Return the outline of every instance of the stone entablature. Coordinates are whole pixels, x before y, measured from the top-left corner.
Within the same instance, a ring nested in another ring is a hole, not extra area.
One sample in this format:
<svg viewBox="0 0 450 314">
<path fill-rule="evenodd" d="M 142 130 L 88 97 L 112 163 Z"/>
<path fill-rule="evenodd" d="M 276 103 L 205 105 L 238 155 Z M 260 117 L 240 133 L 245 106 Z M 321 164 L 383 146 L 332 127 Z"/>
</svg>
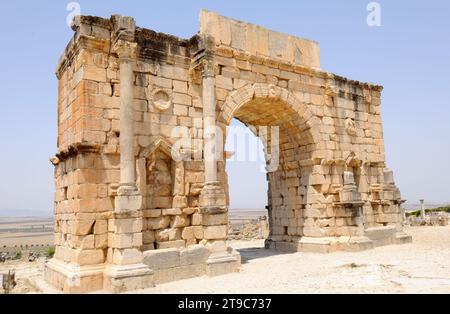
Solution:
<svg viewBox="0 0 450 314">
<path fill-rule="evenodd" d="M 60 61 L 57 71 L 59 82 L 58 115 L 58 154 L 51 160 L 55 167 L 55 233 L 56 255 L 46 268 L 46 279 L 65 292 L 81 292 L 102 289 L 117 292 L 140 288 L 157 283 L 206 274 L 215 275 L 239 270 L 240 254 L 227 247 L 228 219 L 228 185 L 224 159 L 210 154 L 210 145 L 216 126 L 224 132 L 234 117 L 255 129 L 271 126 L 279 127 L 278 142 L 274 142 L 271 134 L 255 131 L 265 141 L 268 164 L 270 235 L 266 246 L 291 251 L 306 250 L 326 252 L 343 249 L 360 249 L 411 240 L 402 231 L 401 198 L 391 171 L 386 168 L 380 106 L 382 86 L 353 81 L 321 70 L 318 43 L 267 30 L 261 27 L 225 18 L 211 12 L 202 11 L 200 33 L 188 40 L 136 27 L 133 18 L 117 16 L 107 19 L 82 16 L 75 19 L 73 26 L 75 34 Z M 188 138 L 180 147 L 179 137 Z"/>
</svg>

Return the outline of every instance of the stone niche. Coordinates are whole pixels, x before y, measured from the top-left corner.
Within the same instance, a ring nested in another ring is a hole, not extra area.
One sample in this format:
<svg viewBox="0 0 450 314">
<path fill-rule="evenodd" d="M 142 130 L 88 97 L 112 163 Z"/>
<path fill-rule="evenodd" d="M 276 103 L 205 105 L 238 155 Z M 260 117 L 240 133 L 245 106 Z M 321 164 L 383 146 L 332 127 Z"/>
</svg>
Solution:
<svg viewBox="0 0 450 314">
<path fill-rule="evenodd" d="M 141 161 L 145 165 L 142 176 L 147 180 L 142 185 L 144 225 L 143 234 L 143 246 L 144 250 L 175 248 L 183 248 L 198 244 L 198 241 L 203 240 L 203 229 L 199 222 L 199 217 L 198 208 L 194 207 L 189 207 L 188 200 L 188 196 L 185 192 L 185 161 L 174 161 L 171 156 L 169 151 L 158 148 Z"/>
<path fill-rule="evenodd" d="M 225 131 L 235 117 L 247 125 L 266 143 L 270 233 L 265 247 L 282 251 L 302 251 L 325 252 L 368 249 L 380 245 L 405 243 L 412 240 L 403 230 L 402 198 L 385 161 L 381 114 L 381 86 L 347 79 L 321 70 L 319 43 L 221 16 L 208 10 L 200 13 L 200 33 L 187 40 L 136 26 L 133 18 L 114 15 L 107 19 L 89 16 L 76 17 L 73 23 L 74 36 L 67 46 L 57 68 L 58 85 L 58 149 L 51 161 L 55 166 L 55 257 L 46 264 L 45 279 L 63 292 L 71 293 L 104 290 L 114 293 L 149 287 L 155 284 L 204 275 L 213 276 L 240 270 L 240 255 L 227 244 L 229 195 L 225 160 L 205 158 L 210 137 L 208 128 L 214 125 Z M 278 132 L 266 131 L 272 127 L 278 127 Z"/>
</svg>

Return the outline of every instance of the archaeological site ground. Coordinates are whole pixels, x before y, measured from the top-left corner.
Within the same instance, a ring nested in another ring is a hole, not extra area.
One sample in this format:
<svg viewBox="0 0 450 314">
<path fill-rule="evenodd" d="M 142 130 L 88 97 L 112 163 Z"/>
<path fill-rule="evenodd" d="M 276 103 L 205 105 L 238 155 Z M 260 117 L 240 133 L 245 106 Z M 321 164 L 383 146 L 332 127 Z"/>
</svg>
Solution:
<svg viewBox="0 0 450 314">
<path fill-rule="evenodd" d="M 241 254 L 227 245 L 229 198 L 226 161 L 231 154 L 223 149 L 231 119 L 238 119 L 263 140 L 267 164 L 268 204 L 270 234 L 265 243 L 267 249 L 282 252 L 324 252 L 369 250 L 378 246 L 411 242 L 411 237 L 403 231 L 402 199 L 391 171 L 386 164 L 380 105 L 382 87 L 348 79 L 321 69 L 319 43 L 227 18 L 208 11 L 201 11 L 199 32 L 190 39 L 183 39 L 138 27 L 133 18 L 115 15 L 110 18 L 79 16 L 73 22 L 74 35 L 61 58 L 57 70 L 58 84 L 58 150 L 54 158 L 56 190 L 55 209 L 55 256 L 45 266 L 45 280 L 60 291 L 73 293 L 103 290 L 114 293 L 131 291 L 182 279 L 207 275 L 214 276 L 240 271 Z"/>
</svg>

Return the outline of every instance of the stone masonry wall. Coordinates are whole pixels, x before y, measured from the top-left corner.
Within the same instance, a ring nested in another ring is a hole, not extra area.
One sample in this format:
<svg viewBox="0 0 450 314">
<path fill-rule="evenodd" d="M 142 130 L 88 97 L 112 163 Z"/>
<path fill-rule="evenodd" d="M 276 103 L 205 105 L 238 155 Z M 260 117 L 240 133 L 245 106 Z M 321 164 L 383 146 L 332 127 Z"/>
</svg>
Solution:
<svg viewBox="0 0 450 314">
<path fill-rule="evenodd" d="M 304 236 L 314 237 L 333 236 L 362 236 L 366 228 L 400 223 L 399 194 L 385 198 L 387 206 L 377 205 L 378 196 L 373 191 L 386 183 L 384 179 L 385 163 L 383 138 L 380 109 L 380 99 L 381 87 L 349 80 L 327 73 L 265 57 L 257 57 L 233 48 L 221 45 L 216 50 L 216 91 L 219 107 L 218 115 L 223 115 L 223 129 L 228 124 L 230 117 L 236 117 L 248 125 L 279 125 L 282 129 L 280 133 L 280 169 L 269 174 L 272 239 L 287 241 Z M 267 86 L 277 93 L 288 90 L 303 106 L 286 106 L 284 100 L 252 105 L 247 103 L 242 107 L 235 99 L 241 97 L 248 101 L 256 95 L 240 95 L 249 85 L 254 87 L 251 93 L 257 93 L 258 86 Z M 363 213 L 335 204 L 340 202 L 340 191 L 344 187 L 344 171 L 351 171 L 356 179 L 357 199 L 365 202 Z M 293 121 L 304 121 L 299 127 L 289 127 L 284 116 L 287 111 Z M 260 123 L 262 114 L 271 116 Z M 298 112 L 307 112 L 307 121 Z"/>
<path fill-rule="evenodd" d="M 111 228 L 107 237 L 107 224 L 113 209 L 114 199 L 119 181 L 120 138 L 119 120 L 120 98 L 120 87 L 118 59 L 111 51 L 111 24 L 106 20 L 84 16 L 77 28 L 74 40 L 68 47 L 68 51 L 76 50 L 76 55 L 66 55 L 58 70 L 60 81 L 58 156 L 62 161 L 56 168 L 57 195 L 56 200 L 56 234 L 57 256 L 66 261 L 72 260 L 72 254 L 97 255 L 89 263 L 96 264 L 104 262 L 106 255 L 110 259 L 107 248 L 124 246 L 129 244 L 115 242 Z M 144 218 L 141 236 L 144 250 L 161 249 L 194 245 L 205 239 L 226 239 L 227 216 L 223 215 L 211 221 L 203 221 L 199 209 L 198 198 L 204 182 L 202 161 L 189 161 L 178 164 L 172 161 L 170 148 L 177 138 L 173 138 L 172 131 L 181 125 L 192 135 L 193 147 L 202 148 L 202 132 L 200 86 L 189 81 L 190 45 L 196 45 L 195 41 L 191 42 L 137 28 L 136 35 L 139 46 L 139 58 L 135 67 L 134 106 L 135 115 L 136 145 L 141 192 L 144 197 L 143 212 Z M 224 225 L 218 229 L 209 226 Z M 175 179 L 178 185 L 175 189 Z"/>
<path fill-rule="evenodd" d="M 110 19 L 83 16 L 76 19 L 73 25 L 75 33 L 58 65 L 59 92 L 58 105 L 58 154 L 52 160 L 55 166 L 55 228 L 56 260 L 81 266 L 93 265 L 127 265 L 126 260 L 134 261 L 132 250 L 143 252 L 147 265 L 157 265 L 159 281 L 164 282 L 171 273 L 161 261 L 161 256 L 150 251 L 177 257 L 178 262 L 170 266 L 185 278 L 191 271 L 201 273 L 211 271 L 203 266 L 208 257 L 201 246 L 214 253 L 227 251 L 228 214 L 223 205 L 229 206 L 226 153 L 214 164 L 204 161 L 205 131 L 213 124 L 223 131 L 223 145 L 226 140 L 226 130 L 234 117 L 244 123 L 263 140 L 268 164 L 268 182 L 270 234 L 267 247 L 305 249 L 320 245 L 346 247 L 354 244 L 370 246 L 388 233 L 392 244 L 402 231 L 401 197 L 390 170 L 386 168 L 381 115 L 381 86 L 349 80 L 320 69 L 319 44 L 223 17 L 214 13 L 202 11 L 200 33 L 188 40 L 136 27 L 133 19 L 115 16 Z M 125 130 L 132 140 L 126 150 L 134 153 L 135 169 L 128 164 L 134 182 L 125 181 L 131 176 L 124 169 L 126 154 L 122 154 Z M 140 201 L 133 213 L 118 213 L 118 198 Z M 186 248 L 203 254 L 193 262 L 187 262 L 180 257 Z M 203 208 L 201 194 L 207 190 L 207 197 L 211 210 Z M 125 54 L 116 48 L 118 40 L 127 49 Z M 226 204 L 220 204 L 223 191 Z M 279 127 L 276 135 L 270 127 Z M 126 127 L 133 124 L 132 133 Z M 218 267 L 212 273 L 221 273 Z"/>
</svg>

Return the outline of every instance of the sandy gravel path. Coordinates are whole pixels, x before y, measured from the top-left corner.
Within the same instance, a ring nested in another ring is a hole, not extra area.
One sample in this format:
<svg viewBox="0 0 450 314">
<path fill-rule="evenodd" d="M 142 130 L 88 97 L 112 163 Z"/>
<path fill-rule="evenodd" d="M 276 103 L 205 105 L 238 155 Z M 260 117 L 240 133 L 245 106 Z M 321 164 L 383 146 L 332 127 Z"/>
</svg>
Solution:
<svg viewBox="0 0 450 314">
<path fill-rule="evenodd" d="M 450 293 L 450 227 L 415 227 L 408 230 L 413 237 L 413 244 L 380 247 L 373 250 L 361 252 L 340 252 L 329 254 L 299 253 L 281 254 L 263 249 L 264 242 L 260 240 L 250 241 L 234 241 L 230 244 L 241 252 L 243 263 L 241 272 L 212 278 L 202 277 L 164 284 L 148 289 L 137 291 L 137 293 L 171 293 L 175 294 L 194 293 L 204 294 L 213 293 L 235 294 L 246 293 L 410 293 Z M 0 264 L 0 271 L 15 268 L 19 286 L 15 289 L 15 293 L 52 293 L 57 292 L 42 280 L 43 261 L 36 263 L 26 263 L 28 262 Z"/>
<path fill-rule="evenodd" d="M 300 253 L 290 254 L 281 254 L 264 250 L 262 241 L 240 242 L 232 242 L 233 246 L 240 250 L 243 260 L 242 272 L 214 278 L 203 277 L 165 284 L 153 288 L 140 291 L 142 293 L 327 293 L 450 293 L 450 226 L 446 227 L 424 227 L 412 228 L 408 230 L 414 237 L 413 244 L 380 247 L 373 250 L 361 252 L 341 252 L 329 254 Z"/>
</svg>

